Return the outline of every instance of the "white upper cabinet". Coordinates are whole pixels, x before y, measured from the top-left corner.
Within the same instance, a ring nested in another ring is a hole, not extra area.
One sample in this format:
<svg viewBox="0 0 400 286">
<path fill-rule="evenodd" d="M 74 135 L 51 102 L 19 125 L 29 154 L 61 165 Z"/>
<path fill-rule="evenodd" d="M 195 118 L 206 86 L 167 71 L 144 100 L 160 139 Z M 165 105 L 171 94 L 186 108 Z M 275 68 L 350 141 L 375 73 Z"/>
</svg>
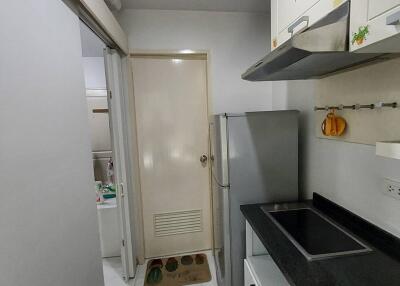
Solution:
<svg viewBox="0 0 400 286">
<path fill-rule="evenodd" d="M 347 0 L 271 0 L 271 50 L 273 50 L 291 38 L 294 34 L 315 23 Z"/>
<path fill-rule="evenodd" d="M 350 43 L 350 50 L 360 52 L 377 52 L 381 53 L 400 52 L 400 0 L 352 0 L 351 5 Z"/>
<path fill-rule="evenodd" d="M 383 0 L 377 1 L 376 0 L 370 1 L 372 0 L 364 1 L 366 0 L 362 1 L 368 3 L 368 19 L 370 20 L 394 8 L 400 4 L 399 0 Z"/>
<path fill-rule="evenodd" d="M 296 7 L 297 5 L 295 0 L 281 0 L 277 1 L 273 1 L 278 3 L 274 4 L 276 5 L 277 23 L 277 27 L 278 33 L 282 31 L 286 28 L 295 20 L 297 16 L 296 14 L 297 10 Z"/>
<path fill-rule="evenodd" d="M 277 4 L 278 26 L 278 31 L 280 32 L 286 29 L 301 15 L 311 8 L 311 7 L 320 0 L 279 0 Z"/>
</svg>

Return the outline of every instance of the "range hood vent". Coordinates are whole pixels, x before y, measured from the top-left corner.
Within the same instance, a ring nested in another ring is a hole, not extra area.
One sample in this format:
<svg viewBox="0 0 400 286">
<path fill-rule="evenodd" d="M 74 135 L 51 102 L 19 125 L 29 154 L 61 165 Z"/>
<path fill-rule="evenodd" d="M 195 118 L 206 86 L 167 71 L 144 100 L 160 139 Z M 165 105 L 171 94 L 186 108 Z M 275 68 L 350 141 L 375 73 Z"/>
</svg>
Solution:
<svg viewBox="0 0 400 286">
<path fill-rule="evenodd" d="M 296 34 L 292 38 L 270 53 L 251 67 L 242 75 L 242 79 L 250 81 L 267 81 L 290 80 L 311 79 L 324 77 L 332 73 L 374 60 L 382 56 L 384 54 L 372 53 L 353 53 L 349 52 L 349 32 L 350 10 L 350 3 L 347 2 L 307 29 Z"/>
</svg>

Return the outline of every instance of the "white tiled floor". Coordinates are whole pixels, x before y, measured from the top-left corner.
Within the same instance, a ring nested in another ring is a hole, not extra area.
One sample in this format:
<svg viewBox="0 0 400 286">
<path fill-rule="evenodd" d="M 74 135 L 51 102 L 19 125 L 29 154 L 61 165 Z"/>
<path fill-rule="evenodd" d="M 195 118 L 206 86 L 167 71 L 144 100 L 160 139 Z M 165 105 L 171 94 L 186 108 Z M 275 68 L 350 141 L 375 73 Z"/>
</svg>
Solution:
<svg viewBox="0 0 400 286">
<path fill-rule="evenodd" d="M 127 284 L 123 281 L 121 273 L 122 269 L 121 258 L 108 258 L 103 260 L 103 267 L 105 283 L 105 286 L 143 286 L 145 278 L 147 260 L 144 265 L 139 265 L 137 269 L 136 277 Z M 196 286 L 218 286 L 216 280 L 216 273 L 214 259 L 212 255 L 211 251 L 203 251 L 207 256 L 210 268 L 210 271 L 212 275 L 212 281 L 205 283 L 196 284 Z"/>
<path fill-rule="evenodd" d="M 104 276 L 105 286 L 134 286 L 135 281 L 133 280 L 126 284 L 122 277 L 122 264 L 121 259 L 120 257 L 117 257 L 113 258 L 107 258 L 103 259 L 103 270 Z"/>
</svg>

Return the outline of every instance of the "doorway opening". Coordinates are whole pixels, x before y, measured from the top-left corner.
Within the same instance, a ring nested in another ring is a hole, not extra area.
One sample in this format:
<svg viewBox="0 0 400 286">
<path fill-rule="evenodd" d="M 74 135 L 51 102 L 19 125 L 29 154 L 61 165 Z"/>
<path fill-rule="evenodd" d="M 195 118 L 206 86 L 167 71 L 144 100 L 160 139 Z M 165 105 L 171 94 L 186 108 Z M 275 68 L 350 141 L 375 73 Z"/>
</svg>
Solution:
<svg viewBox="0 0 400 286">
<path fill-rule="evenodd" d="M 163 54 L 133 53 L 131 57 L 133 75 L 138 141 L 140 175 L 145 244 L 145 257 L 149 258 L 208 250 L 212 248 L 210 182 L 208 112 L 207 57 L 207 53 L 194 53 L 190 54 L 176 53 Z"/>
<path fill-rule="evenodd" d="M 141 51 L 130 55 L 133 76 L 134 90 L 137 140 L 141 188 L 144 246 L 145 265 L 139 268 L 138 275 L 152 281 L 154 274 L 163 272 L 165 268 L 156 266 L 157 262 L 169 265 L 181 280 L 185 280 L 185 273 L 193 278 L 197 277 L 202 285 L 212 286 L 216 285 L 215 266 L 211 251 L 213 247 L 212 228 L 210 149 L 208 120 L 210 107 L 208 84 L 208 74 L 209 61 L 207 52 L 183 51 L 159 53 Z M 200 260 L 208 261 L 206 271 L 210 271 L 210 276 L 195 275 L 201 273 L 201 269 L 190 269 L 191 263 L 195 264 L 196 258 Z M 166 277 L 167 283 L 175 284 Z"/>
<path fill-rule="evenodd" d="M 130 223 L 130 217 L 124 215 L 127 208 L 124 204 L 123 185 L 120 180 L 122 165 L 119 155 L 123 152 L 116 136 L 116 121 L 120 121 L 118 117 L 111 116 L 113 112 L 118 114 L 117 108 L 111 99 L 111 90 L 110 85 L 115 86 L 116 74 L 112 68 L 114 63 L 110 61 L 111 53 L 104 42 L 85 24 L 81 21 L 82 59 L 85 79 L 86 95 L 90 133 L 94 180 L 93 185 L 96 200 L 93 201 L 97 208 L 101 253 L 103 261 L 103 271 L 106 286 L 126 285 L 125 282 L 134 276 L 134 271 L 129 270 L 134 267 L 132 262 L 133 258 L 131 239 L 127 239 L 125 223 Z M 121 134 L 125 131 L 118 130 Z M 121 96 L 122 92 L 116 96 Z M 121 77 L 117 80 L 122 81 Z"/>
</svg>

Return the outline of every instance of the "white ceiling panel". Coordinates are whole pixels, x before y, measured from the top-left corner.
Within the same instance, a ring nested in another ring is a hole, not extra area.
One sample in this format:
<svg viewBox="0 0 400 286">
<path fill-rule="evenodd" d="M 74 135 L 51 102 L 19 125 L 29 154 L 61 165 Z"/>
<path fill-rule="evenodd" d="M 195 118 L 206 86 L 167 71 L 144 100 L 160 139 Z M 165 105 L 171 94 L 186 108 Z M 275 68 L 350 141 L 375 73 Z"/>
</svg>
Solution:
<svg viewBox="0 0 400 286">
<path fill-rule="evenodd" d="M 148 9 L 171 10 L 192 10 L 215 11 L 247 12 L 265 12 L 269 11 L 269 0 L 122 0 L 124 10 L 125 9 Z"/>
</svg>

